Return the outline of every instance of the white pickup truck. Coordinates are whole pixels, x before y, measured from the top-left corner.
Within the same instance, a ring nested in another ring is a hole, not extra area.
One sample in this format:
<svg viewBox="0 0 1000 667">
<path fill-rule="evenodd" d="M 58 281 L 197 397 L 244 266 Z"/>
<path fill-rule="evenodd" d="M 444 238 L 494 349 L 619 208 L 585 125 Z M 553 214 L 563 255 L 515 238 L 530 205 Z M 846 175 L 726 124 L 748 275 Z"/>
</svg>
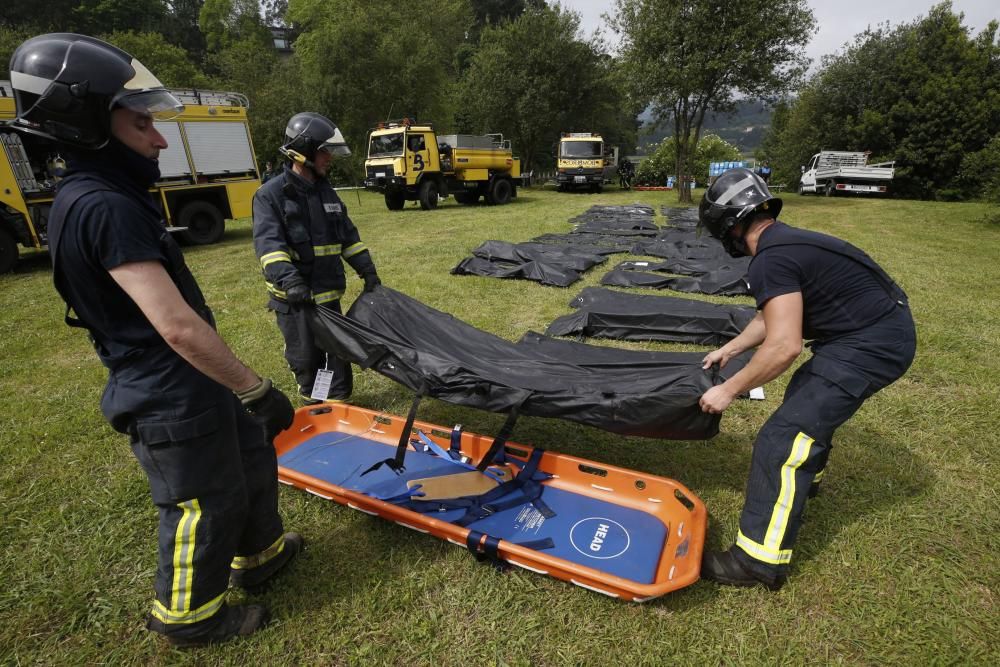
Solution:
<svg viewBox="0 0 1000 667">
<path fill-rule="evenodd" d="M 894 175 L 894 161 L 869 165 L 866 152 L 822 151 L 812 156 L 808 166 L 802 166 L 802 173 L 798 190 L 799 194 L 811 193 L 832 196 L 839 194 L 862 194 L 885 195 L 888 191 L 888 186 Z"/>
</svg>

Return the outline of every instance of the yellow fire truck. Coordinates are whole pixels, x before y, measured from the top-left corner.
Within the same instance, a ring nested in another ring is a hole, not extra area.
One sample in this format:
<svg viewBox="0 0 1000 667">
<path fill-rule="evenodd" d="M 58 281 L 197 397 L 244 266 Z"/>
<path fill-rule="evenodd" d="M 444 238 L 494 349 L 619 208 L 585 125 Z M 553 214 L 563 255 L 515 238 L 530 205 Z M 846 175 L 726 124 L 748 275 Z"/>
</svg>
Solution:
<svg viewBox="0 0 1000 667">
<path fill-rule="evenodd" d="M 161 177 L 151 191 L 162 209 L 167 229 L 178 234 L 182 241 L 196 245 L 215 243 L 222 238 L 226 219 L 251 216 L 252 196 L 260 184 L 247 118 L 248 100 L 240 93 L 208 91 L 171 90 L 185 105 L 185 111 L 173 121 L 156 121 L 156 127 L 168 142 L 168 148 L 159 154 Z M 10 82 L 0 80 L 0 256 L 0 274 L 9 271 L 15 266 L 19 253 L 19 247 L 41 249 L 47 246 L 47 217 L 65 162 L 60 147 L 38 136 L 16 131 L 9 123 L 16 113 Z"/>
<path fill-rule="evenodd" d="M 430 124 L 414 124 L 405 119 L 381 124 L 370 133 L 366 169 L 365 188 L 383 193 L 389 210 L 401 210 L 407 200 L 418 201 L 423 210 L 436 208 L 439 196 L 453 195 L 460 204 L 476 204 L 481 196 L 490 204 L 499 205 L 509 203 L 517 194 L 516 186 L 521 182 L 519 158 L 513 157 L 510 142 L 499 134 L 479 135 L 437 135 Z"/>
<path fill-rule="evenodd" d="M 562 192 L 577 189 L 588 189 L 594 192 L 601 192 L 606 179 L 606 167 L 611 166 L 611 161 L 605 153 L 602 135 L 588 132 L 574 132 L 572 133 L 563 133 L 558 144 L 556 181 L 558 191 Z"/>
</svg>

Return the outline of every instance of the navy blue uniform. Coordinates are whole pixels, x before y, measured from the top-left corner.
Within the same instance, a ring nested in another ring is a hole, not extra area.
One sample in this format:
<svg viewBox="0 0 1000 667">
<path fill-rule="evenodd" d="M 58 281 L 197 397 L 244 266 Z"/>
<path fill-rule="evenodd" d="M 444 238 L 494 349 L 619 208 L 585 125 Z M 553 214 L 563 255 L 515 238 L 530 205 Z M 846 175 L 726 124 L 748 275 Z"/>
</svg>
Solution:
<svg viewBox="0 0 1000 667">
<path fill-rule="evenodd" d="M 109 274 L 109 270 L 130 262 L 160 261 L 188 304 L 214 327 L 211 313 L 175 242 L 168 233 L 146 186 L 155 180 L 155 164 L 114 142 L 92 158 L 72 160 L 70 175 L 60 183 L 50 219 L 50 239 L 56 288 L 77 317 L 66 316 L 69 324 L 86 328 L 109 376 L 100 407 L 115 430 L 130 435 L 133 452 L 146 473 L 159 516 L 159 553 L 151 627 L 163 633 L 188 638 L 205 632 L 218 622 L 232 567 L 261 566 L 284 548 L 282 523 L 277 510 L 277 473 L 275 452 L 259 424 L 250 417 L 233 393 L 195 369 L 168 346 L 136 305 Z"/>
<path fill-rule="evenodd" d="M 360 275 L 375 271 L 369 252 L 347 214 L 347 208 L 327 180 L 321 178 L 311 184 L 286 166 L 281 174 L 271 179 L 258 190 L 253 199 L 253 232 L 255 249 L 270 297 L 268 308 L 274 311 L 285 342 L 285 358 L 296 377 L 300 394 L 307 398 L 311 395 L 317 372 L 325 367 L 333 372 L 329 398 L 346 400 L 352 392 L 352 371 L 349 363 L 327 354 L 315 345 L 304 309 L 292 307 L 287 301 L 287 290 L 302 283 L 309 287 L 314 302 L 340 312 L 340 301 L 346 286 L 343 259 Z"/>
<path fill-rule="evenodd" d="M 903 292 L 875 262 L 862 251 L 839 239 L 776 222 L 762 232 L 749 271 L 750 288 L 760 308 L 776 296 L 800 291 L 803 301 L 803 336 L 810 341 L 813 356 L 796 371 L 789 382 L 783 402 L 761 429 L 754 444 L 749 480 L 734 553 L 744 565 L 769 582 L 785 576 L 810 487 L 825 468 L 835 430 L 859 409 L 866 399 L 903 375 L 913 360 L 916 347 L 915 327 Z"/>
</svg>

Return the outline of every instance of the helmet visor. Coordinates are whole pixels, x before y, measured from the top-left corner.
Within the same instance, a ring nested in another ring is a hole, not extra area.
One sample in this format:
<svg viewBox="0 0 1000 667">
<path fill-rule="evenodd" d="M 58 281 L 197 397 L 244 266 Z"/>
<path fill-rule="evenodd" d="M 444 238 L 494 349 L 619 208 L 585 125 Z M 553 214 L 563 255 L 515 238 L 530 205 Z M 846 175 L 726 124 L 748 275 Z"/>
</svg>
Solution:
<svg viewBox="0 0 1000 667">
<path fill-rule="evenodd" d="M 152 89 L 154 90 L 130 91 L 125 90 L 112 100 L 111 108 L 121 107 L 151 116 L 157 120 L 164 121 L 174 119 L 184 111 L 184 104 L 166 89 Z"/>
<path fill-rule="evenodd" d="M 350 156 L 351 152 L 339 128 L 337 128 L 332 136 L 327 139 L 320 145 L 318 149 L 329 153 L 335 156 Z"/>
</svg>

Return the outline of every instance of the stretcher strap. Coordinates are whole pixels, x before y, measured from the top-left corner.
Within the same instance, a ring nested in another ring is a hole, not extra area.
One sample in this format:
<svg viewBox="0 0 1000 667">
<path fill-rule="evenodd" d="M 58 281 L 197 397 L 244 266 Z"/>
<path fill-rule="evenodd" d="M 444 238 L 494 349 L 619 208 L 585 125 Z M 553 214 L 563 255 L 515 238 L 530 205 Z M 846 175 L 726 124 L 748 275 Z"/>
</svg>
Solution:
<svg viewBox="0 0 1000 667">
<path fill-rule="evenodd" d="M 549 474 L 537 472 L 537 467 L 544 450 L 536 448 L 516 477 L 479 496 L 471 496 L 449 499 L 422 500 L 417 498 L 400 498 L 396 504 L 420 513 L 438 512 L 465 508 L 465 514 L 451 523 L 464 527 L 479 520 L 500 512 L 529 503 L 533 505 L 545 518 L 553 518 L 556 514 L 540 499 L 544 488 L 541 482 L 549 478 Z"/>
<path fill-rule="evenodd" d="M 462 460 L 461 447 L 462 424 L 456 424 L 451 431 L 449 453 L 452 458 L 456 460 Z"/>
<path fill-rule="evenodd" d="M 384 464 L 398 474 L 402 474 L 405 470 L 404 461 L 406 448 L 410 440 L 410 436 L 418 407 L 424 394 L 425 388 L 423 385 L 414 398 L 399 439 L 394 458 L 388 459 L 375 463 L 360 475 L 363 476 L 378 469 Z"/>
<path fill-rule="evenodd" d="M 470 530 L 467 536 L 466 545 L 472 555 L 480 562 L 487 561 L 500 572 L 504 570 L 510 566 L 500 558 L 499 551 L 500 538 L 475 530 Z M 541 550 L 554 548 L 554 541 L 550 538 L 541 538 L 543 539 L 512 543 L 533 550 Z"/>
</svg>

